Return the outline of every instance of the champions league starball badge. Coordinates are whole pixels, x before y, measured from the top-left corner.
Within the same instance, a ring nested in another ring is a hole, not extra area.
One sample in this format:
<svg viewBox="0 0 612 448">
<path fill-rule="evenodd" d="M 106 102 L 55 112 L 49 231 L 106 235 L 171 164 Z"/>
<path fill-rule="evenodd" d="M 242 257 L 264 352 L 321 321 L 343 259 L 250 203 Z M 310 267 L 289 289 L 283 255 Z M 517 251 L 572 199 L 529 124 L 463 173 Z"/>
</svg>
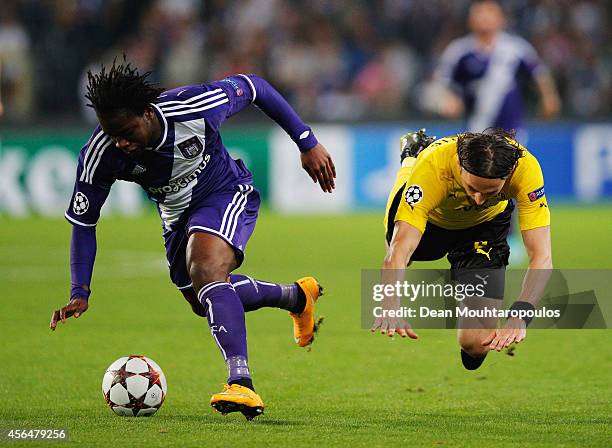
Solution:
<svg viewBox="0 0 612 448">
<path fill-rule="evenodd" d="M 422 188 L 418 185 L 414 184 L 409 186 L 406 191 L 405 195 L 405 199 L 407 203 L 411 206 L 415 205 L 422 200 L 423 196 L 423 192 Z"/>
<path fill-rule="evenodd" d="M 74 198 L 72 207 L 73 211 L 76 215 L 82 215 L 87 212 L 89 205 L 88 199 L 85 194 L 81 192 L 77 192 Z"/>
</svg>

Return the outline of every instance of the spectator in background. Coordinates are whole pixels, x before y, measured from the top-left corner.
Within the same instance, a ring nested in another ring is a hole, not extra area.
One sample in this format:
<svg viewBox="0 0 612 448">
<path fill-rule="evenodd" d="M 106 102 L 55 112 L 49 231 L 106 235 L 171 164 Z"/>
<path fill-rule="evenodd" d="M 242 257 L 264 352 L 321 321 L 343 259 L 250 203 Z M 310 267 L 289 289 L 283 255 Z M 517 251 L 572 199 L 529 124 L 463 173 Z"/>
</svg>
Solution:
<svg viewBox="0 0 612 448">
<path fill-rule="evenodd" d="M 469 23 L 472 33 L 451 43 L 444 52 L 433 79 L 442 87 L 436 95 L 439 99 L 437 112 L 448 118 L 466 117 L 467 131 L 480 132 L 489 127 L 500 127 L 508 130 L 515 129 L 519 131 L 524 127 L 520 80 L 526 77 L 534 80 L 540 95 L 543 116 L 550 118 L 556 116 L 560 110 L 560 100 L 553 80 L 548 70 L 540 61 L 533 47 L 526 41 L 520 37 L 503 32 L 506 22 L 502 7 L 496 1 L 486 0 L 471 5 L 469 16 Z"/>
<path fill-rule="evenodd" d="M 133 52 L 154 54 L 146 64 L 163 86 L 170 87 L 197 80 L 219 79 L 232 72 L 257 73 L 270 79 L 309 120 L 363 120 L 423 118 L 419 103 L 425 97 L 415 85 L 423 85 L 423 72 L 428 73 L 449 41 L 466 33 L 466 12 L 474 2 L 470 0 L 363 0 L 358 2 L 346 0 L 300 2 L 287 0 L 84 0 L 75 1 L 0 0 L 0 16 L 12 17 L 10 26 L 0 24 L 13 38 L 24 31 L 20 44 L 30 61 L 18 79 L 30 85 L 30 110 L 55 119 L 76 118 L 80 96 L 76 87 L 84 67 L 106 55 L 129 54 L 130 58 L 139 59 Z M 605 0 L 552 1 L 548 0 L 500 0 L 511 19 L 510 27 L 535 46 L 552 74 L 563 100 L 565 116 L 592 118 L 610 115 L 612 101 L 612 36 L 607 27 L 610 13 Z M 13 117 L 13 72 L 3 60 L 3 97 L 7 122 Z M 429 109 L 440 101 L 435 89 L 430 89 Z M 544 111 L 555 110 L 554 101 L 542 98 Z M 459 95 L 454 116 L 467 106 Z"/>
<path fill-rule="evenodd" d="M 196 80 L 203 82 L 206 78 L 205 57 L 205 28 L 200 18 L 202 2 L 193 0 L 158 0 L 154 8 L 158 14 L 162 27 L 159 31 L 162 35 L 160 62 L 159 67 L 160 77 L 168 88 L 189 84 Z M 142 20 L 143 26 L 148 21 Z"/>
<path fill-rule="evenodd" d="M 3 3 L 0 12 L 0 89 L 2 93 L 2 99 L 0 99 L 0 115 L 6 114 L 8 118 L 19 120 L 27 120 L 32 108 L 32 76 L 30 56 L 30 39 L 22 25 L 17 20 L 15 6 L 10 2 Z"/>
<path fill-rule="evenodd" d="M 419 64 L 419 62 L 411 48 L 396 41 L 382 44 L 373 58 L 357 75 L 354 82 L 354 88 L 359 97 L 365 98 L 370 106 L 367 113 L 374 111 L 378 117 L 389 118 L 400 115 L 405 108 L 405 101 L 414 83 Z"/>
</svg>

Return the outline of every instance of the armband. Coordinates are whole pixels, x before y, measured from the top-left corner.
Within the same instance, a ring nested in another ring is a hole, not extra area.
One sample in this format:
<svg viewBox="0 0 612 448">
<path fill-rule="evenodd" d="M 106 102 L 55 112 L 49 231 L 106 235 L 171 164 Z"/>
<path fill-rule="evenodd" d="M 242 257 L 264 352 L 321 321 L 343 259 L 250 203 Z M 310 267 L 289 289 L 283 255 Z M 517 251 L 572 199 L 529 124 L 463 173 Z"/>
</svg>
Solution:
<svg viewBox="0 0 612 448">
<path fill-rule="evenodd" d="M 529 302 L 520 300 L 514 302 L 510 308 L 510 312 L 508 317 L 512 317 L 519 318 L 525 321 L 527 327 L 533 319 L 535 313 L 535 309 L 534 305 Z"/>
</svg>

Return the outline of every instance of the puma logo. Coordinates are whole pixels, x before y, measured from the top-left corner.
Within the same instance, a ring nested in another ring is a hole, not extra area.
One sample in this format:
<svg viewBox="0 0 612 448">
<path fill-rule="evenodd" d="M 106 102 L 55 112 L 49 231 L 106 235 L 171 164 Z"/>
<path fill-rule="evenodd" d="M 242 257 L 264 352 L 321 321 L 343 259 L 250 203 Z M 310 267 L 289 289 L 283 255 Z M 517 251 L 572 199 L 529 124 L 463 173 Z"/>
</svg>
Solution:
<svg viewBox="0 0 612 448">
<path fill-rule="evenodd" d="M 481 248 L 477 248 L 476 251 L 476 253 L 485 255 L 489 261 L 491 260 L 490 257 L 490 253 L 492 249 L 491 247 L 488 251 L 486 251 Z"/>
<path fill-rule="evenodd" d="M 475 274 L 475 277 L 482 281 L 483 286 L 488 284 L 487 278 L 488 280 L 489 275 L 481 276 L 477 274 Z M 484 254 L 484 251 L 483 252 Z"/>
<path fill-rule="evenodd" d="M 485 256 L 486 256 L 489 261 L 491 260 L 490 255 L 492 248 L 489 248 L 488 251 L 484 249 L 488 246 L 488 241 L 478 241 L 474 243 L 474 248 L 477 254 L 481 254 Z"/>
</svg>

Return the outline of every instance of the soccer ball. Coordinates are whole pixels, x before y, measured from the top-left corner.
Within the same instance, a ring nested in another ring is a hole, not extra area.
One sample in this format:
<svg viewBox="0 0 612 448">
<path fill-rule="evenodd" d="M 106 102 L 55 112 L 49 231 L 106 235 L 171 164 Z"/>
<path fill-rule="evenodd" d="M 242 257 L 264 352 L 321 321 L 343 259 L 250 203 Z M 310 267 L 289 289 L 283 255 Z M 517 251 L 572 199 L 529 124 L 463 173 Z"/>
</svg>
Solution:
<svg viewBox="0 0 612 448">
<path fill-rule="evenodd" d="M 111 364 L 105 372 L 102 383 L 102 390 L 106 402 L 115 413 L 122 416 L 149 416 L 154 414 L 163 404 L 167 391 L 167 385 L 165 377 L 159 365 L 149 358 L 142 356 L 133 355 L 120 358 Z"/>
<path fill-rule="evenodd" d="M 417 203 L 421 200 L 423 196 L 423 192 L 422 188 L 418 185 L 414 184 L 409 186 L 406 191 L 405 196 L 406 202 L 411 206 Z"/>
</svg>

